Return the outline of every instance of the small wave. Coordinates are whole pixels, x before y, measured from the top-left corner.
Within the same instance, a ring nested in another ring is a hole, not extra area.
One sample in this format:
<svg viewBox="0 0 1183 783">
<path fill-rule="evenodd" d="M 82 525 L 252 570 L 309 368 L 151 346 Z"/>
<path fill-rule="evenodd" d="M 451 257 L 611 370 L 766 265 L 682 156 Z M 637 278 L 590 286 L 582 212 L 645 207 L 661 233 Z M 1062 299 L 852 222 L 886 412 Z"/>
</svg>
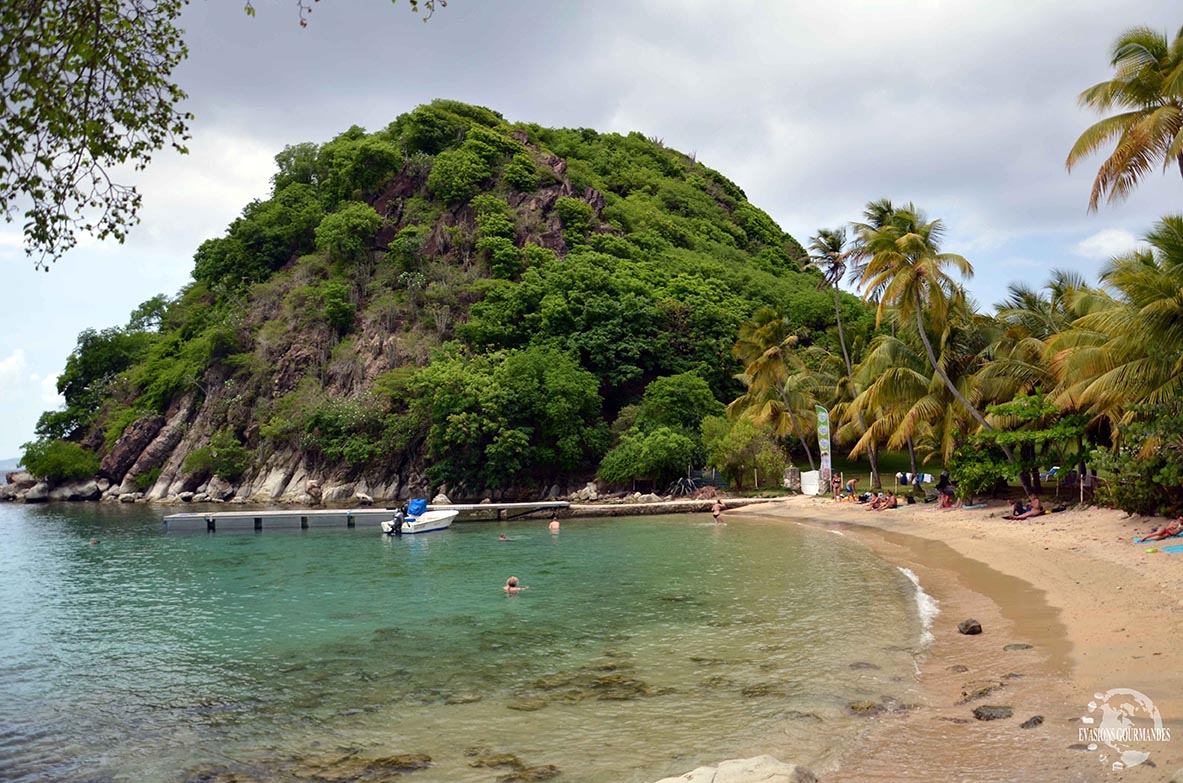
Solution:
<svg viewBox="0 0 1183 783">
<path fill-rule="evenodd" d="M 935 639 L 931 630 L 936 617 L 939 613 L 939 602 L 924 590 L 916 574 L 908 568 L 897 566 L 898 570 L 904 574 L 913 584 L 915 588 L 915 598 L 919 615 L 922 623 L 921 646 L 926 647 Z"/>
</svg>

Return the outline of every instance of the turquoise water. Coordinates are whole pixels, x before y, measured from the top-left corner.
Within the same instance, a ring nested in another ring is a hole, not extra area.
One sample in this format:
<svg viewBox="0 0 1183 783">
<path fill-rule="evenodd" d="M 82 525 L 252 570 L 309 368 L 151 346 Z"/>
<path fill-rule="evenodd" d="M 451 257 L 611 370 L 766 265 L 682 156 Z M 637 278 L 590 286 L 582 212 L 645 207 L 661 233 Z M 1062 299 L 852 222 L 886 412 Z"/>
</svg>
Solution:
<svg viewBox="0 0 1183 783">
<path fill-rule="evenodd" d="M 733 513 L 730 525 L 714 527 L 704 515 L 566 521 L 556 535 L 541 521 L 458 524 L 446 532 L 388 540 L 373 529 L 163 534 L 158 510 L 90 505 L 40 507 L 0 504 L 0 779 L 8 781 L 137 781 L 343 779 L 382 771 L 365 765 L 400 754 L 430 755 L 431 767 L 411 774 L 415 781 L 495 781 L 516 769 L 491 754 L 514 754 L 520 766 L 555 765 L 561 781 L 649 781 L 733 756 L 766 752 L 824 767 L 857 738 L 863 719 L 846 716 L 845 706 L 855 699 L 909 698 L 921 629 L 912 585 L 903 574 L 857 545 L 824 531 Z M 508 597 L 501 587 L 511 573 L 531 589 Z M 856 661 L 881 667 L 850 669 Z"/>
</svg>

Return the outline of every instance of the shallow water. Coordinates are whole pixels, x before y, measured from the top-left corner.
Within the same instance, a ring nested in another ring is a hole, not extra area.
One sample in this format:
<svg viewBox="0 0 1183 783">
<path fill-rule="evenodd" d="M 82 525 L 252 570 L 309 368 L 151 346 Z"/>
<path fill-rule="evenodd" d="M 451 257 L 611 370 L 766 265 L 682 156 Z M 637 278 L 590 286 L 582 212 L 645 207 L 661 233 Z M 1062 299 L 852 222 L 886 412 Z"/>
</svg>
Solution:
<svg viewBox="0 0 1183 783">
<path fill-rule="evenodd" d="M 0 519 L 0 780 L 182 782 L 204 771 L 234 771 L 242 781 L 344 775 L 349 766 L 399 754 L 427 754 L 433 766 L 412 774 L 416 781 L 494 781 L 514 768 L 474 766 L 494 753 L 514 754 L 523 766 L 555 764 L 561 781 L 649 781 L 733 756 L 767 752 L 824 769 L 856 739 L 865 719 L 849 717 L 844 707 L 855 699 L 910 698 L 922 630 L 913 584 L 897 569 L 840 535 L 733 514 L 731 524 L 716 527 L 703 515 L 565 521 L 556 535 L 541 521 L 457 524 L 449 531 L 391 540 L 371 529 L 163 534 L 157 512 L 143 507 L 3 505 Z M 500 587 L 511 573 L 531 589 L 508 597 Z"/>
</svg>

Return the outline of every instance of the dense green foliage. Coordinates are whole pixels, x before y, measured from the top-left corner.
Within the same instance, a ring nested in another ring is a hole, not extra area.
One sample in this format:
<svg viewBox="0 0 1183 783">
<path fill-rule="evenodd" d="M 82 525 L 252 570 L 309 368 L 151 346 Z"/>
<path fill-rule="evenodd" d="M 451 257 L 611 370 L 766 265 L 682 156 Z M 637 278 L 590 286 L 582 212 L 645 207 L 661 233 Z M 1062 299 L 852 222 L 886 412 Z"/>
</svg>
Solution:
<svg viewBox="0 0 1183 783">
<path fill-rule="evenodd" d="M 212 474 L 229 481 L 235 481 L 242 476 L 249 465 L 249 453 L 231 432 L 221 431 L 212 436 L 208 446 L 199 447 L 190 452 L 185 461 L 184 468 L 187 472 L 199 474 Z"/>
<path fill-rule="evenodd" d="M 249 204 L 223 236 L 203 243 L 194 256 L 193 282 L 172 299 L 156 298 L 133 313 L 133 327 L 84 334 L 63 378 L 68 410 L 47 414 L 39 434 L 44 442 L 65 438 L 110 450 L 134 420 L 189 399 L 219 443 L 197 444 L 184 468 L 189 474 L 246 476 L 275 450 L 297 449 L 318 470 L 383 477 L 417 465 L 435 482 L 471 489 L 540 485 L 576 475 L 592 476 L 611 448 L 620 481 L 673 479 L 706 460 L 700 423 L 735 395 L 741 365 L 731 351 L 739 325 L 757 308 L 775 304 L 803 343 L 833 346 L 831 294 L 821 290 L 802 249 L 726 177 L 637 133 L 623 135 L 512 124 L 489 109 L 443 100 L 413 110 L 373 134 L 354 126 L 325 144 L 292 144 L 277 155 L 272 197 Z M 853 330 L 867 329 L 868 312 L 844 296 Z M 641 456 L 620 463 L 629 446 Z"/>
<path fill-rule="evenodd" d="M 278 156 L 272 198 L 249 204 L 224 235 L 197 248 L 192 283 L 172 299 L 156 297 L 135 310 L 127 327 L 82 333 L 59 384 L 68 405 L 41 418 L 34 455 L 69 442 L 106 452 L 138 418 L 188 405 L 218 442 L 191 444 L 190 474 L 247 477 L 277 450 L 298 450 L 311 470 L 382 479 L 415 471 L 460 492 L 544 486 L 576 475 L 660 490 L 695 466 L 716 465 L 737 486 L 777 484 L 789 453 L 809 464 L 816 451 L 815 404 L 831 409 L 836 446 L 853 457 L 879 448 L 906 452 L 910 462 L 945 460 L 965 496 L 987 492 L 1006 479 L 1037 487 L 1039 468 L 1060 463 L 1101 466 L 1106 497 L 1130 510 L 1175 510 L 1179 469 L 1172 455 L 1171 415 L 1143 407 L 1178 400 L 1183 334 L 1183 218 L 1167 217 L 1146 236 L 1149 248 L 1111 261 L 1097 290 L 1069 273 L 1054 273 L 1044 292 L 1016 286 L 992 317 L 979 313 L 949 271 L 972 272 L 969 260 L 941 248 L 943 226 L 912 205 L 871 202 L 849 245 L 842 230 L 814 237 L 815 263 L 726 177 L 645 137 L 509 123 L 493 110 L 438 100 L 399 117 L 376 134 L 353 127 L 326 143 L 289 145 Z M 876 313 L 834 285 L 849 267 Z"/>
<path fill-rule="evenodd" d="M 657 489 L 663 489 L 668 482 L 705 463 L 706 453 L 701 436 L 701 422 L 709 416 L 720 416 L 724 406 L 714 397 L 707 382 L 692 372 L 678 375 L 657 378 L 646 387 L 640 405 L 623 411 L 616 421 L 623 429 L 618 442 L 604 458 L 598 472 L 600 478 L 615 483 L 651 481 Z"/>
<path fill-rule="evenodd" d="M 76 443 L 59 440 L 43 440 L 26 444 L 22 464 L 34 476 L 52 482 L 93 477 L 99 468 L 99 459 L 97 455 Z"/>
<path fill-rule="evenodd" d="M 750 417 L 742 416 L 732 421 L 719 417 L 708 417 L 702 423 L 702 435 L 710 464 L 716 466 L 732 485 L 742 488 L 779 487 L 787 464 L 784 452 L 768 429 L 760 426 Z"/>
<path fill-rule="evenodd" d="M 1118 426 L 1119 448 L 1112 450 L 1098 450 L 1094 456 L 1096 466 L 1107 475 L 1098 492 L 1100 499 L 1131 514 L 1160 514 L 1174 516 L 1183 515 L 1183 410 L 1176 404 L 1160 404 L 1139 406 L 1138 412 L 1143 415 L 1136 421 Z"/>
<path fill-rule="evenodd" d="M 8 2 L 0 6 L 0 94 L 4 98 L 0 124 L 0 213 L 9 220 L 23 212 L 26 251 L 40 267 L 76 245 L 76 231 L 122 240 L 136 220 L 141 196 L 116 176 L 118 168 L 144 168 L 155 152 L 168 144 L 183 152 L 190 116 L 178 106 L 186 95 L 172 80 L 172 72 L 188 54 L 178 24 L 184 0 L 132 0 L 80 3 L 75 0 L 42 0 L 38 2 Z"/>
</svg>

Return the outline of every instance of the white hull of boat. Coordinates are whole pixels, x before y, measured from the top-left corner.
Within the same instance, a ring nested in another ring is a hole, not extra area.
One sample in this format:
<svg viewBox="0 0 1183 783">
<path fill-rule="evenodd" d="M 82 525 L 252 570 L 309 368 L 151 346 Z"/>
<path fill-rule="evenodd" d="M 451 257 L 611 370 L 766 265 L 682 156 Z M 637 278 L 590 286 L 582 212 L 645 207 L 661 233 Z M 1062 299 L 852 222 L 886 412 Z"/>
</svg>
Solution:
<svg viewBox="0 0 1183 783">
<path fill-rule="evenodd" d="M 401 533 L 410 534 L 430 532 L 448 528 L 460 512 L 456 510 L 434 510 L 425 512 L 414 518 L 408 518 L 402 526 Z M 393 534 L 393 519 L 381 523 L 383 533 Z"/>
</svg>

